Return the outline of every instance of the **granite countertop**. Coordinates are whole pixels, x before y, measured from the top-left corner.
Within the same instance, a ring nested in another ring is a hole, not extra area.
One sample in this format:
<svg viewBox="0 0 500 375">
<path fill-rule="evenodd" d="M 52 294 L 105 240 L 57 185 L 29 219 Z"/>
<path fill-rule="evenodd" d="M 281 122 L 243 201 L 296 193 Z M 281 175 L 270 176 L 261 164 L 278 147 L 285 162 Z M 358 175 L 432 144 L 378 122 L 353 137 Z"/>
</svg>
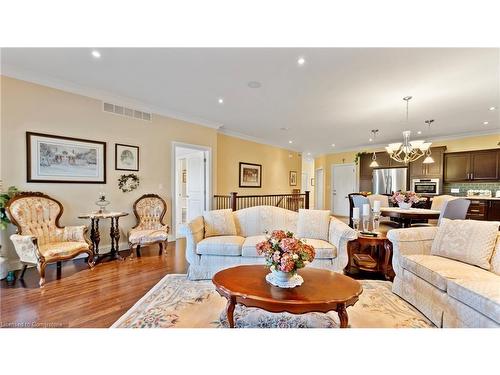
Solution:
<svg viewBox="0 0 500 375">
<path fill-rule="evenodd" d="M 493 197 L 476 196 L 462 196 L 463 198 L 477 200 L 500 200 L 500 197 L 496 197 L 492 196 Z"/>
</svg>

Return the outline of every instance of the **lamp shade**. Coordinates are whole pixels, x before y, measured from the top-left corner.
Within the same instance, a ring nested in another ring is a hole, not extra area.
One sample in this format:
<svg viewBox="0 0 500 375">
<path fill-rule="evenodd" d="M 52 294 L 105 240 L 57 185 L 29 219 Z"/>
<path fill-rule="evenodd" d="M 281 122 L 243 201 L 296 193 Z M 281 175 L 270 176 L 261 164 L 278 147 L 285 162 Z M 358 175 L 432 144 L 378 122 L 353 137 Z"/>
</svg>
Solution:
<svg viewBox="0 0 500 375">
<path fill-rule="evenodd" d="M 369 167 L 374 168 L 379 167 L 379 165 L 377 161 L 376 160 L 372 160 L 372 161 L 369 166 Z"/>
<path fill-rule="evenodd" d="M 433 160 L 432 156 L 428 156 L 424 159 L 423 164 L 429 164 L 434 163 L 434 158 Z"/>
</svg>

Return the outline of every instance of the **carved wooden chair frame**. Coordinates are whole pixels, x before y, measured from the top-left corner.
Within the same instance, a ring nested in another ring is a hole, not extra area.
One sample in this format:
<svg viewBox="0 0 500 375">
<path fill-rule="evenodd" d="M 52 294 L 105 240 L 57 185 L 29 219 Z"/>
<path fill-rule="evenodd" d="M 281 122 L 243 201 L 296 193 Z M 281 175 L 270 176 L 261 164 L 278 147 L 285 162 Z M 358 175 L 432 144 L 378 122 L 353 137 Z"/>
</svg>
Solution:
<svg viewBox="0 0 500 375">
<path fill-rule="evenodd" d="M 50 263 L 57 263 L 58 271 L 60 270 L 62 261 L 72 259 L 80 254 L 85 253 L 88 255 L 87 262 L 91 269 L 94 265 L 93 258 L 94 260 L 93 245 L 87 237 L 87 227 L 84 230 L 84 236 L 85 242 L 89 245 L 89 249 L 83 249 L 75 251 L 70 254 L 63 256 L 54 256 L 48 261 L 39 250 L 38 245 L 38 240 L 36 236 L 32 236 L 32 239 L 38 261 L 37 268 L 40 274 L 39 284 L 41 288 L 45 283 L 45 272 L 46 266 Z M 16 234 L 22 235 L 22 230 L 21 226 L 14 218 L 10 210 L 12 203 L 20 199 L 32 197 L 37 197 L 51 200 L 59 206 L 59 212 L 55 220 L 55 226 L 60 229 L 64 229 L 64 227 L 60 225 L 59 221 L 63 213 L 64 209 L 61 203 L 55 199 L 41 192 L 19 192 L 8 201 L 5 206 L 5 210 L 11 223 L 16 227 Z M 28 265 L 23 261 L 23 268 L 19 278 L 23 279 L 26 269 Z"/>
<path fill-rule="evenodd" d="M 137 205 L 141 200 L 149 198 L 153 198 L 158 199 L 162 202 L 163 208 L 159 219 L 159 223 L 164 226 L 167 226 L 167 234 L 170 228 L 165 224 L 163 220 L 165 215 L 167 211 L 167 204 L 165 200 L 156 194 L 144 194 L 135 201 L 133 205 L 133 211 L 136 218 L 136 224 L 131 228 L 133 229 L 137 228 L 141 224 L 141 219 L 137 210 Z M 139 258 L 141 256 L 140 249 L 142 245 L 150 245 L 158 243 L 159 247 L 159 255 L 163 254 L 164 241 L 152 241 L 147 243 L 139 244 L 135 244 L 135 249 Z M 130 252 L 130 257 L 133 257 L 134 251 L 134 244 L 129 242 Z"/>
</svg>

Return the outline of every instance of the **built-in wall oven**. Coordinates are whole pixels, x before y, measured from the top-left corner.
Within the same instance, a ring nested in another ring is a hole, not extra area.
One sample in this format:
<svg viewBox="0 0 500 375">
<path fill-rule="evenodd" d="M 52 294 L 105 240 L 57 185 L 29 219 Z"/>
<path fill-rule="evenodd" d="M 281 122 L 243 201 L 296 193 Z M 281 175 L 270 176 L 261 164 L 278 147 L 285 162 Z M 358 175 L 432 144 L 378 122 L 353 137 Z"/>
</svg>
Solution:
<svg viewBox="0 0 500 375">
<path fill-rule="evenodd" d="M 440 179 L 412 179 L 411 188 L 414 192 L 418 194 L 431 195 L 440 195 Z"/>
</svg>

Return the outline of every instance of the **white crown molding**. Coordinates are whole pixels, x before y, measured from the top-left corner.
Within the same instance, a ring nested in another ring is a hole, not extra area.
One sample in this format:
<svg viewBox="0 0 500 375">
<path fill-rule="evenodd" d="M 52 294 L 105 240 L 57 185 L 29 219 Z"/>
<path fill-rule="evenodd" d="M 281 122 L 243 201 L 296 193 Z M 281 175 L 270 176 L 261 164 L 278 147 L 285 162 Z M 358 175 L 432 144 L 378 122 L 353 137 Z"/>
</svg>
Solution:
<svg viewBox="0 0 500 375">
<path fill-rule="evenodd" d="M 143 111 L 179 120 L 214 129 L 219 129 L 223 124 L 171 110 L 167 108 L 162 108 L 139 101 L 135 99 L 118 95 L 102 90 L 95 89 L 69 81 L 60 79 L 49 75 L 44 75 L 31 71 L 5 64 L 3 64 L 1 68 L 0 74 L 9 77 L 25 81 L 84 96 L 112 103 L 130 107 Z"/>
<path fill-rule="evenodd" d="M 218 133 L 237 138 L 257 143 L 275 147 L 289 151 L 300 153 L 302 153 L 302 151 L 292 148 L 288 148 L 280 144 L 267 140 L 257 137 L 246 135 L 246 134 L 231 130 L 222 127 L 218 129 Z"/>
<path fill-rule="evenodd" d="M 499 141 L 500 139 L 500 132 L 497 130 L 490 129 L 492 130 L 477 131 L 475 132 L 465 132 L 447 136 L 438 136 L 427 139 L 433 143 L 443 141 L 454 140 L 479 136 L 494 135 L 499 135 Z M 315 158 L 334 154 L 346 152 L 357 152 L 363 149 L 367 149 L 371 152 L 379 150 L 384 150 L 388 143 L 382 144 L 367 144 L 355 147 L 339 148 L 335 148 L 335 151 L 331 152 L 326 152 L 316 155 L 318 156 L 313 155 Z"/>
</svg>

